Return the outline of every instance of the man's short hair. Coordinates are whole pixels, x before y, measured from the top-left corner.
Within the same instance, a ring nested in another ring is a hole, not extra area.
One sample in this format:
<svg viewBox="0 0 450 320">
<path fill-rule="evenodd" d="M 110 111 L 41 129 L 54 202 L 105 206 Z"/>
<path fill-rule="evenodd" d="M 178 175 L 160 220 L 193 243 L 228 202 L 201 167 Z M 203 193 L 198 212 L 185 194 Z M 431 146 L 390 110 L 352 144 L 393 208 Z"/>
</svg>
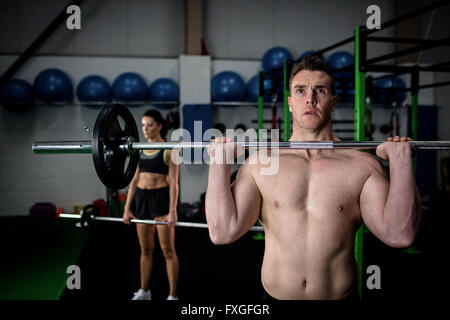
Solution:
<svg viewBox="0 0 450 320">
<path fill-rule="evenodd" d="M 331 94 L 336 95 L 335 81 L 330 70 L 326 64 L 319 57 L 315 55 L 309 55 L 304 58 L 298 63 L 293 66 L 290 76 L 289 85 L 289 91 L 291 91 L 292 80 L 298 72 L 303 70 L 314 71 L 322 71 L 326 73 L 330 77 L 331 81 Z"/>
</svg>

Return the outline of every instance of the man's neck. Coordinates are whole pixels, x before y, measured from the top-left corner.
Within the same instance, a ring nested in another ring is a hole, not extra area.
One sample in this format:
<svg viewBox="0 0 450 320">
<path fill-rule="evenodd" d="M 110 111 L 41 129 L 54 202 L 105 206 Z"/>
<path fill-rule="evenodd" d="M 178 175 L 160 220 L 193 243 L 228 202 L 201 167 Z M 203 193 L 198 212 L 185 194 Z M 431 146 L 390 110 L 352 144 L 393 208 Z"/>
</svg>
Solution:
<svg viewBox="0 0 450 320">
<path fill-rule="evenodd" d="M 300 128 L 293 128 L 293 133 L 289 141 L 328 141 L 330 140 L 335 141 L 339 141 L 338 137 L 335 135 L 331 128 L 331 126 L 327 127 L 325 127 L 320 130 L 317 131 L 313 130 L 307 130 Z"/>
<path fill-rule="evenodd" d="M 331 128 L 331 126 L 328 126 L 319 131 L 312 131 L 294 127 L 293 129 L 293 133 L 289 141 L 339 141 L 339 139 L 334 133 Z M 315 160 L 320 158 L 324 150 L 316 149 L 309 149 L 303 150 L 302 154 L 309 160 Z M 299 155 L 301 154 L 297 152 Z"/>
</svg>

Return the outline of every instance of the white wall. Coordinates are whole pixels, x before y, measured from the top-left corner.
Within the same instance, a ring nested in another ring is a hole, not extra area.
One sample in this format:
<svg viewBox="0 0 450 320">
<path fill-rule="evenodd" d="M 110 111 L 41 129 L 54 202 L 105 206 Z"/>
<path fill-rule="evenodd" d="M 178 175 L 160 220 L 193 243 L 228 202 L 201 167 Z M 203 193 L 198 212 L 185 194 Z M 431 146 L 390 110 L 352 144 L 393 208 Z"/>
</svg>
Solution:
<svg viewBox="0 0 450 320">
<path fill-rule="evenodd" d="M 65 23 L 58 27 L 52 36 L 38 49 L 37 54 L 56 55 L 54 54 L 83 55 L 129 56 L 176 57 L 184 51 L 185 45 L 185 0 L 91 0 L 81 2 L 81 30 L 67 30 Z M 7 54 L 16 54 L 24 51 L 31 43 L 50 23 L 69 1 L 51 0 L 2 0 L 0 14 L 0 52 Z"/>
<path fill-rule="evenodd" d="M 390 19 L 394 16 L 395 2 L 387 0 L 379 1 L 362 0 L 364 1 L 346 0 L 335 1 L 325 0 L 317 0 L 313 1 L 301 0 L 296 1 L 290 0 L 231 0 L 227 1 L 215 0 L 204 1 L 205 8 L 204 13 L 205 26 L 204 31 L 205 40 L 210 54 L 215 58 L 256 59 L 260 60 L 267 49 L 274 46 L 282 46 L 287 48 L 296 59 L 304 51 L 321 49 L 353 35 L 355 26 L 365 24 L 367 18 L 366 9 L 370 4 L 376 4 L 380 6 L 383 21 Z M 378 44 L 371 47 L 371 53 L 377 55 L 388 50 L 392 50 L 392 45 Z M 393 36 L 396 28 L 390 28 L 378 34 L 386 36 Z M 353 43 L 335 50 L 347 50 L 353 52 Z"/>
<path fill-rule="evenodd" d="M 296 58 L 306 50 L 319 49 L 353 35 L 354 26 L 364 24 L 367 18 L 366 9 L 374 1 L 342 0 L 338 1 L 326 0 L 309 1 L 305 0 L 203 0 L 203 28 L 204 40 L 212 58 L 229 59 L 260 59 L 266 50 L 277 45 L 286 46 Z M 81 3 L 81 30 L 68 30 L 63 23 L 38 50 L 36 54 L 53 55 L 78 55 L 176 57 L 185 52 L 185 0 L 91 0 Z M 65 2 L 56 0 L 3 0 L 0 6 L 0 54 L 16 54 L 24 51 L 64 7 Z M 383 0 L 374 2 L 381 8 L 383 22 L 394 16 L 395 1 Z M 375 54 L 392 46 L 377 44 L 371 51 Z M 393 35 L 396 28 L 391 28 L 379 34 Z M 340 49 L 354 50 L 350 44 Z"/>
</svg>

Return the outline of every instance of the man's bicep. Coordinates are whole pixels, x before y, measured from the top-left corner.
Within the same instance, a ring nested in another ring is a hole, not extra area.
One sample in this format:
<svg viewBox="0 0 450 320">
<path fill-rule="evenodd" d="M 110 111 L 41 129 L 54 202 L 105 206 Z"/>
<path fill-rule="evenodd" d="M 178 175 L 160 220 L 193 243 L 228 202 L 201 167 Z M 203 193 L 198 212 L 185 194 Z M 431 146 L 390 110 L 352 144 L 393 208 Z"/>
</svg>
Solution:
<svg viewBox="0 0 450 320">
<path fill-rule="evenodd" d="M 366 181 L 363 187 L 360 197 L 360 207 L 363 220 L 366 225 L 373 234 L 382 240 L 385 231 L 384 224 L 384 210 L 389 190 L 389 183 L 384 173 L 379 170 L 375 170 Z"/>
<path fill-rule="evenodd" d="M 236 178 L 236 179 L 232 185 L 232 192 L 236 208 L 236 212 L 239 220 L 245 228 L 249 228 L 254 225 L 259 216 L 261 201 L 261 194 L 251 172 L 251 168 L 247 165 L 243 165 L 240 169 Z"/>
</svg>

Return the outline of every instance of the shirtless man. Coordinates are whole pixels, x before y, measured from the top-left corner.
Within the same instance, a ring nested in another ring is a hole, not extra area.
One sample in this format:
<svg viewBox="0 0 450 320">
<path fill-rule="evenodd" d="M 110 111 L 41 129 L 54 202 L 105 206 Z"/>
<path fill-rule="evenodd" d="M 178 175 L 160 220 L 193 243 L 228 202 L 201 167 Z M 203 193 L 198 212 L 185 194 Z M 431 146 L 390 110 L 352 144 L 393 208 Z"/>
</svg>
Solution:
<svg viewBox="0 0 450 320">
<path fill-rule="evenodd" d="M 225 244 L 233 242 L 245 234 L 259 218 L 265 230 L 265 250 L 261 273 L 262 283 L 268 297 L 278 299 L 341 299 L 357 295 L 358 272 L 354 256 L 355 233 L 363 222 L 374 235 L 389 246 L 401 248 L 410 246 L 415 240 L 421 218 L 421 204 L 413 173 L 411 147 L 406 138 L 396 137 L 380 145 L 376 150 L 379 157 L 390 162 L 390 181 L 378 159 L 367 153 L 349 149 L 297 150 L 279 149 L 279 169 L 275 175 L 262 175 L 260 170 L 263 165 L 257 159 L 260 151 L 253 153 L 240 168 L 235 182 L 230 186 L 230 164 L 210 163 L 206 199 L 206 214 L 211 241 L 216 244 Z M 294 67 L 290 79 L 289 109 L 293 119 L 293 133 L 289 141 L 305 141 L 338 140 L 331 127 L 331 113 L 336 107 L 338 98 L 335 92 L 334 81 L 326 67 L 319 59 L 307 58 L 301 64 Z M 209 148 L 212 159 L 227 150 L 237 147 L 231 140 L 217 139 Z"/>
</svg>

